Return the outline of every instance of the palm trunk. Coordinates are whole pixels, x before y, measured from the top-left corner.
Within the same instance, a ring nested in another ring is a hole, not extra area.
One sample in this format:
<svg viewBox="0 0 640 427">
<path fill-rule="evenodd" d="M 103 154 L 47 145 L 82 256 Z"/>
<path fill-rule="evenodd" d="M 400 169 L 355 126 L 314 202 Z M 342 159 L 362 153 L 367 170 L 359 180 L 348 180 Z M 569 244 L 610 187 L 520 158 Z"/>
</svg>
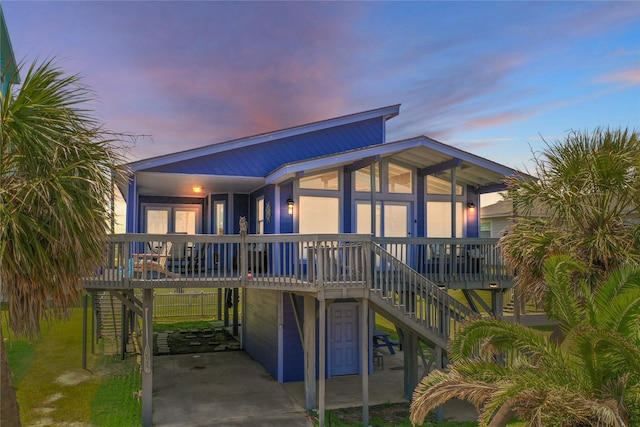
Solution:
<svg viewBox="0 0 640 427">
<path fill-rule="evenodd" d="M 3 337 L 1 323 L 0 325 L 0 425 L 5 426 L 21 426 L 19 415 L 19 408 L 15 391 L 13 387 L 13 383 L 4 341 Z"/>
<path fill-rule="evenodd" d="M 494 415 L 489 423 L 488 427 L 505 427 L 514 416 L 511 405 L 504 403 L 500 408 Z"/>
</svg>

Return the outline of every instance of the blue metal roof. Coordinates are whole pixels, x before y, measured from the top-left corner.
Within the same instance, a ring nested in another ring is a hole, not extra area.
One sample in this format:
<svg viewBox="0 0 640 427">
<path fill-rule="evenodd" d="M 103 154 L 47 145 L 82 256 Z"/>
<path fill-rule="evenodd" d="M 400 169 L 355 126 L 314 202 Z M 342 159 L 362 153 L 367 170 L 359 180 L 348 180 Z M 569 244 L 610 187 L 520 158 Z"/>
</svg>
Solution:
<svg viewBox="0 0 640 427">
<path fill-rule="evenodd" d="M 144 169 L 145 172 L 154 172 L 196 174 L 264 177 L 285 164 L 302 160 L 339 153 L 372 145 L 381 144 L 384 140 L 384 117 L 378 117 L 334 127 L 304 133 L 260 143 L 231 149 L 199 157 Z"/>
<path fill-rule="evenodd" d="M 374 141 L 369 143 L 377 143 L 384 142 L 384 121 L 398 115 L 400 105 L 389 106 L 325 120 L 267 133 L 209 145 L 204 147 L 184 151 L 137 161 L 128 165 L 132 171 L 165 171 L 164 167 L 176 164 L 185 164 L 191 160 L 196 160 L 212 155 L 260 145 L 274 141 L 280 141 L 289 139 L 293 137 L 301 137 L 313 133 L 322 133 L 322 131 L 338 128 L 352 124 L 375 121 L 381 124 L 380 134 L 382 139 L 375 136 Z M 347 147 L 352 146 L 348 143 Z"/>
</svg>

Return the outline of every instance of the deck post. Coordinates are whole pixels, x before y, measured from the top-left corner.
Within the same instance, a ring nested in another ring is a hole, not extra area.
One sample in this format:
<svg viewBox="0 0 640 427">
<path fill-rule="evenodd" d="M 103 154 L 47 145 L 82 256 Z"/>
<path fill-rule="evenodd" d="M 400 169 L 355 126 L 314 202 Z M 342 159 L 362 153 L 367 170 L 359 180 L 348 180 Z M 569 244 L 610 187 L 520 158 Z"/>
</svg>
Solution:
<svg viewBox="0 0 640 427">
<path fill-rule="evenodd" d="M 83 295 L 83 321 L 82 344 L 82 369 L 87 369 L 87 347 L 88 317 L 87 319 L 88 313 L 88 294 Z"/>
<path fill-rule="evenodd" d="M 325 403 L 326 363 L 326 302 L 323 294 L 319 300 L 319 377 L 318 398 L 319 402 L 318 405 L 319 427 L 325 427 Z"/>
<path fill-rule="evenodd" d="M 417 336 L 414 332 L 404 329 L 403 332 L 403 340 L 402 345 L 404 361 L 404 396 L 408 401 L 412 400 L 413 393 L 418 383 L 418 341 Z"/>
<path fill-rule="evenodd" d="M 311 296 L 304 296 L 304 300 L 303 343 L 304 352 L 305 398 L 305 409 L 309 410 L 317 408 L 316 399 L 316 389 L 317 385 L 316 376 L 316 299 Z"/>
<path fill-rule="evenodd" d="M 368 314 L 369 310 L 368 305 L 368 298 L 366 297 L 362 299 L 361 306 L 361 324 L 360 331 L 361 329 L 362 365 L 362 407 L 363 411 L 362 418 L 362 426 L 369 426 L 369 343 L 370 343 L 368 330 Z"/>
<path fill-rule="evenodd" d="M 152 348 L 153 344 L 153 289 L 143 289 L 143 304 L 142 363 L 142 422 L 143 427 L 152 427 L 152 415 L 153 409 L 152 405 L 153 391 L 153 352 Z"/>
<path fill-rule="evenodd" d="M 503 318 L 503 294 L 502 290 L 498 289 L 499 290 L 492 290 L 491 295 L 493 316 L 496 318 Z"/>
</svg>

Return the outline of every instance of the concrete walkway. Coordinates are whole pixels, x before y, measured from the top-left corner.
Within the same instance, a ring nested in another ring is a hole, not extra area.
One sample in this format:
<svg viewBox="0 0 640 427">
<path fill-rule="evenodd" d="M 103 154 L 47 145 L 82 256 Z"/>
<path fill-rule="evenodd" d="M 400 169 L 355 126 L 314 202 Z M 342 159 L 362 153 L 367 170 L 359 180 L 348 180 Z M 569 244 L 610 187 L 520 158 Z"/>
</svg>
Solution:
<svg viewBox="0 0 640 427">
<path fill-rule="evenodd" d="M 282 426 L 293 427 L 313 425 L 304 409 L 304 382 L 280 384 L 243 351 L 228 351 L 224 352 L 163 356 L 154 356 L 154 374 L 153 421 L 155 426 Z M 373 375 L 369 375 L 369 405 L 406 402 L 403 396 L 403 353 L 393 355 L 383 352 L 383 366 L 376 366 Z M 362 407 L 362 377 L 357 375 L 333 377 L 326 381 L 326 408 Z M 451 401 L 443 405 L 444 419 L 454 421 L 477 421 L 477 414 L 473 406 L 465 402 Z"/>
</svg>

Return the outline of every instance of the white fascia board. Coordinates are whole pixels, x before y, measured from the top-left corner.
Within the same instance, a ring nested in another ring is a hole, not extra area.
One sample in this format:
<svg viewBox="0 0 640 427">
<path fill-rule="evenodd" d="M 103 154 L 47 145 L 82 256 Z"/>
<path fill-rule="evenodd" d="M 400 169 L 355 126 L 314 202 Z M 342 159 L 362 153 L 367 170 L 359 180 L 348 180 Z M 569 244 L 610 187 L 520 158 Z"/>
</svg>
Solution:
<svg viewBox="0 0 640 427">
<path fill-rule="evenodd" d="M 235 149 L 242 148 L 263 143 L 308 133 L 319 131 L 330 128 L 363 121 L 379 117 L 383 117 L 385 121 L 399 114 L 400 104 L 390 106 L 312 123 L 276 131 L 214 144 L 198 148 L 133 162 L 129 165 L 132 170 L 138 171 L 162 166 Z"/>
</svg>

